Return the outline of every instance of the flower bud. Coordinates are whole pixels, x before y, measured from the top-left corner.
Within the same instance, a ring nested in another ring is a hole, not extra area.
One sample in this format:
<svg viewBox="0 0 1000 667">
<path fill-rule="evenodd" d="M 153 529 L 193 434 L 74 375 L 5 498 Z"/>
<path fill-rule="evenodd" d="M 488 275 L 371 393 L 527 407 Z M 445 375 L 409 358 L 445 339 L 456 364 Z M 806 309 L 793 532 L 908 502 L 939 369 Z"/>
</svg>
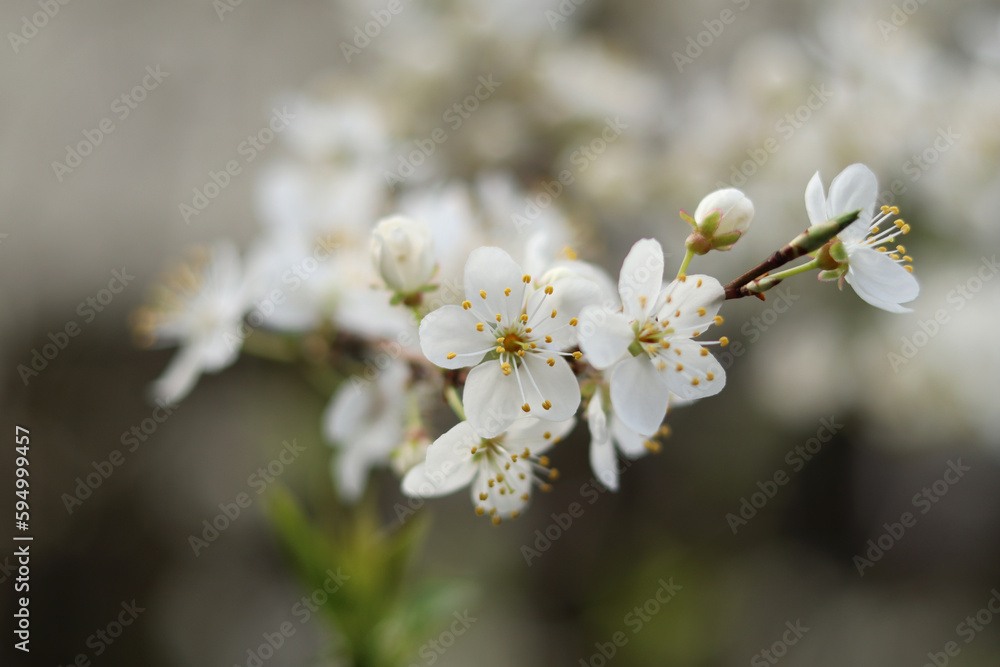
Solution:
<svg viewBox="0 0 1000 667">
<path fill-rule="evenodd" d="M 433 252 L 433 241 L 428 227 L 425 223 L 397 215 L 385 218 L 378 222 L 372 234 L 371 251 L 374 264 L 389 288 L 400 294 L 413 294 L 425 287 L 433 274 L 435 263 Z"/>
<path fill-rule="evenodd" d="M 729 250 L 749 227 L 753 219 L 754 211 L 753 204 L 740 190 L 733 188 L 724 188 L 711 193 L 700 202 L 694 213 L 693 224 L 695 231 L 692 235 L 691 244 L 698 254 L 703 254 L 710 249 L 721 250 Z"/>
</svg>

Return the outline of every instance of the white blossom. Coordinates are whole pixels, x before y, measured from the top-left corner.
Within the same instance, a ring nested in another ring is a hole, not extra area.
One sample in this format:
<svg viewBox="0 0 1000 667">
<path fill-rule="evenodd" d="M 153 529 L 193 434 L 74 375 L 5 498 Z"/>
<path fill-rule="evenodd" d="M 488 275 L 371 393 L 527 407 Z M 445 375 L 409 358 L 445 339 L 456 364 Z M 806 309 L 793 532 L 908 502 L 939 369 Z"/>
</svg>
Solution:
<svg viewBox="0 0 1000 667">
<path fill-rule="evenodd" d="M 724 300 L 724 290 L 717 280 L 708 276 L 694 275 L 679 278 L 663 287 L 663 255 L 661 245 L 656 240 L 644 239 L 636 243 L 626 258 L 619 278 L 619 291 L 623 307 L 622 312 L 613 312 L 593 306 L 584 309 L 580 317 L 580 346 L 592 365 L 601 370 L 612 369 L 610 387 L 611 399 L 617 413 L 628 427 L 639 433 L 655 433 L 667 410 L 671 392 L 683 399 L 699 399 L 721 392 L 725 382 L 725 370 L 703 345 L 723 343 L 727 340 L 700 343 L 692 340 L 723 320 L 717 314 Z"/>
</svg>

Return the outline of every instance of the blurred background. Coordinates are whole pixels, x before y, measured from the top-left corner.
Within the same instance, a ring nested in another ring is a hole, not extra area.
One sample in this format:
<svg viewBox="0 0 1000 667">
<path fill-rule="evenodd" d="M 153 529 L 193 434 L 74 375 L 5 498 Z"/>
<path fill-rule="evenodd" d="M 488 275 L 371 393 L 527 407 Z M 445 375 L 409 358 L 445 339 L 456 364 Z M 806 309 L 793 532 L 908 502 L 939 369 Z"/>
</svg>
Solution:
<svg viewBox="0 0 1000 667">
<path fill-rule="evenodd" d="M 226 531 L 195 556 L 189 540 L 294 438 L 306 449 L 280 478 L 297 496 L 329 497 L 329 454 L 318 421 L 326 400 L 289 368 L 250 357 L 207 377 L 168 415 L 149 401 L 148 389 L 174 352 L 138 350 L 127 321 L 168 265 L 193 245 L 227 237 L 246 250 L 268 219 L 267 184 L 282 164 L 315 169 L 324 129 L 296 130 L 247 150 L 283 104 L 350 105 L 363 120 L 354 138 L 381 146 L 383 158 L 328 205 L 336 214 L 382 216 L 422 198 L 482 193 L 485 178 L 513 184 L 524 216 L 561 171 L 573 180 L 542 214 L 569 220 L 577 253 L 615 274 L 633 241 L 649 235 L 664 243 L 669 274 L 681 260 L 686 226 L 676 215 L 718 187 L 739 186 L 756 204 L 756 224 L 734 250 L 697 259 L 692 270 L 730 279 L 755 264 L 806 226 L 803 188 L 817 169 L 827 184 L 846 164 L 865 162 L 878 174 L 883 203 L 898 205 L 914 232 L 906 239 L 923 290 L 911 314 L 893 315 L 868 307 L 850 290 L 806 278 L 790 281 L 765 302 L 749 299 L 725 304 L 727 391 L 667 417 L 673 433 L 660 452 L 625 469 L 619 493 L 598 492 L 588 465 L 584 426 L 552 453 L 563 478 L 516 522 L 496 528 L 471 513 L 465 493 L 428 503 L 433 523 L 412 575 L 457 578 L 479 591 L 462 609 L 478 620 L 446 647 L 412 655 L 412 665 L 728 665 L 995 666 L 1000 662 L 1000 572 L 1000 389 L 998 243 L 1000 239 L 1000 6 L 992 2 L 803 2 L 724 0 L 706 3 L 580 0 L 303 1 L 53 2 L 17 0 L 0 6 L 6 42 L 0 64 L 0 357 L 4 361 L 0 398 L 10 444 L 0 461 L 5 487 L 13 490 L 14 424 L 31 429 L 32 631 L 31 656 L 11 650 L 12 541 L 1 546 L 5 664 L 70 665 L 81 655 L 99 665 L 245 665 L 263 635 L 292 619 L 297 630 L 265 665 L 318 665 L 331 638 L 321 622 L 300 622 L 293 611 L 303 595 L 256 497 Z M 438 127 L 448 138 L 396 189 L 385 182 Z M 401 497 L 393 472 L 379 471 L 376 497 L 386 525 L 395 523 Z M 184 211 L 233 160 L 239 168 L 196 215 Z M 500 84 L 472 111 L 448 113 L 481 85 L 482 77 Z M 97 638 L 131 603 L 136 619 L 111 641 Z M 621 129 L 591 157 L 581 152 L 610 124 Z M 39 352 L 55 343 L 59 352 L 37 362 Z M 98 488 L 76 489 L 96 471 Z M 381 135 L 364 135 L 373 117 Z"/>
</svg>

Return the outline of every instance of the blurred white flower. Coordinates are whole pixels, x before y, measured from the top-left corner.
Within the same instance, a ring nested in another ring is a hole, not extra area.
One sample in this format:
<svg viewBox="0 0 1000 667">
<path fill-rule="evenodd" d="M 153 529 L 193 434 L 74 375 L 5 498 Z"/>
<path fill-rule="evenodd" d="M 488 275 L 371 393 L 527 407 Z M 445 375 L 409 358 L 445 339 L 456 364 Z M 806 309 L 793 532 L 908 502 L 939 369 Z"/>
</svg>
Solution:
<svg viewBox="0 0 1000 667">
<path fill-rule="evenodd" d="M 557 478 L 557 471 L 549 468 L 549 461 L 543 454 L 573 429 L 575 418 L 554 422 L 528 418 L 517 421 L 505 432 L 489 439 L 480 437 L 469 422 L 463 421 L 438 438 L 428 449 L 426 461 L 414 467 L 403 479 L 402 490 L 408 496 L 422 498 L 444 496 L 471 484 L 472 500 L 478 514 L 491 516 L 494 524 L 499 524 L 502 517 L 516 518 L 528 503 L 534 484 L 548 489 L 548 481 Z"/>
<path fill-rule="evenodd" d="M 155 383 L 152 390 L 155 399 L 171 404 L 182 399 L 190 392 L 203 372 L 216 372 L 230 365 L 236 360 L 242 343 L 241 324 L 249 302 L 247 286 L 242 273 L 238 249 L 229 241 L 219 241 L 209 250 L 202 252 L 194 265 L 183 264 L 154 292 L 153 303 L 136 311 L 133 322 L 136 333 L 142 342 L 158 347 L 175 344 L 181 347 L 164 373 Z"/>
<path fill-rule="evenodd" d="M 435 266 L 432 238 L 428 224 L 397 215 L 379 220 L 372 234 L 371 243 L 372 261 L 389 288 L 400 294 L 413 294 L 428 284 Z"/>
<path fill-rule="evenodd" d="M 725 370 L 707 349 L 693 339 L 721 320 L 717 313 L 725 299 L 723 287 L 713 277 L 696 275 L 682 277 L 663 287 L 663 253 L 659 242 L 644 238 L 635 244 L 623 263 L 618 285 L 624 312 L 612 312 L 593 306 L 584 309 L 580 316 L 580 345 L 592 366 L 604 370 L 613 367 L 610 386 L 612 403 L 626 426 L 640 433 L 656 433 L 666 413 L 671 392 L 683 399 L 696 399 L 711 396 L 721 391 L 725 383 Z"/>
<path fill-rule="evenodd" d="M 563 356 L 575 356 L 561 351 L 575 345 L 577 317 L 582 307 L 597 300 L 597 287 L 589 281 L 578 277 L 566 277 L 536 288 L 530 275 L 525 274 L 506 252 L 495 246 L 476 249 L 469 257 L 465 271 L 465 300 L 461 306 L 449 305 L 429 313 L 420 324 L 420 346 L 428 359 L 439 366 L 451 369 L 474 366 L 467 376 L 463 399 L 470 425 L 483 437 L 497 436 L 519 417 L 530 415 L 553 421 L 562 421 L 574 415 L 580 403 L 580 393 L 575 374 Z"/>
<path fill-rule="evenodd" d="M 829 197 L 825 197 L 819 172 L 815 173 L 808 183 L 805 194 L 806 208 L 811 224 L 818 224 L 855 210 L 861 209 L 858 219 L 839 235 L 845 253 L 846 273 L 842 267 L 826 271 L 821 277 L 827 278 L 844 277 L 865 302 L 889 312 L 899 313 L 912 311 L 898 304 L 914 300 L 919 293 L 919 285 L 911 272 L 912 267 L 904 263 L 910 259 L 901 245 L 893 251 L 878 247 L 882 244 L 894 242 L 896 236 L 909 233 L 909 226 L 899 219 L 880 232 L 880 225 L 898 213 L 898 208 L 883 206 L 878 216 L 873 219 L 872 215 L 878 192 L 877 180 L 873 172 L 863 164 L 852 164 L 835 177 L 829 189 Z M 834 260 L 839 260 L 835 246 L 830 250 Z"/>
<path fill-rule="evenodd" d="M 331 461 L 331 471 L 341 498 L 348 502 L 356 502 L 364 492 L 371 468 L 387 465 L 391 454 L 403 441 L 406 413 L 406 394 L 411 374 L 406 363 L 394 361 L 373 380 L 354 377 L 344 382 L 333 397 L 323 415 L 323 434 L 340 451 Z"/>
</svg>

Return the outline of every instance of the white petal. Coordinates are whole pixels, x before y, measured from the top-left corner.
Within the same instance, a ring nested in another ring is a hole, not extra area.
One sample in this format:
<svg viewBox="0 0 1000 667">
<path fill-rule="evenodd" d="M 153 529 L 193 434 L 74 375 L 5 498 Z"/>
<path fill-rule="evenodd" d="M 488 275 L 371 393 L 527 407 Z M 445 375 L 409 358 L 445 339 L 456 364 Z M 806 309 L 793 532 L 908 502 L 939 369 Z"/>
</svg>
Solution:
<svg viewBox="0 0 1000 667">
<path fill-rule="evenodd" d="M 515 512 L 521 512 L 529 502 L 531 494 L 532 474 L 529 464 L 521 460 L 511 464 L 511 468 L 506 472 L 504 482 L 490 486 L 489 481 L 497 472 L 482 466 L 471 487 L 471 495 L 474 506 L 481 507 L 487 514 L 503 517 L 510 516 Z"/>
<path fill-rule="evenodd" d="M 563 421 L 573 417 L 580 405 L 581 397 L 578 381 L 567 361 L 561 356 L 553 356 L 554 363 L 550 366 L 546 360 L 546 354 L 526 354 L 519 369 L 529 405 L 532 409 L 529 415 L 550 421 Z M 547 399 L 552 406 L 546 410 L 542 405 Z"/>
<path fill-rule="evenodd" d="M 643 321 L 647 318 L 662 287 L 664 263 L 662 248 L 658 241 L 651 239 L 642 239 L 634 244 L 624 261 L 619 278 L 619 290 L 625 314 L 631 319 Z"/>
<path fill-rule="evenodd" d="M 589 449 L 589 458 L 590 464 L 596 478 L 607 488 L 614 491 L 618 490 L 618 466 L 617 459 L 607 426 L 607 418 L 604 412 L 601 397 L 601 393 L 599 389 L 594 395 L 588 408 L 588 423 L 591 435 L 591 441 Z"/>
<path fill-rule="evenodd" d="M 521 453 L 524 448 L 528 448 L 532 454 L 541 454 L 548 450 L 572 431 L 576 423 L 576 417 L 556 422 L 532 418 L 526 418 L 515 421 L 505 433 L 503 443 L 512 453 Z"/>
<path fill-rule="evenodd" d="M 865 165 L 858 163 L 848 166 L 832 180 L 827 201 L 827 218 L 830 219 L 857 209 L 861 209 L 858 220 L 867 227 L 871 220 L 872 211 L 878 194 L 877 178 L 873 172 Z"/>
<path fill-rule="evenodd" d="M 349 380 L 342 383 L 325 410 L 322 419 L 324 433 L 331 441 L 347 441 L 363 427 L 371 415 L 375 399 L 376 387 L 366 381 L 357 382 L 353 380 Z"/>
<path fill-rule="evenodd" d="M 670 349 L 661 351 L 653 363 L 665 385 L 681 399 L 699 399 L 718 394 L 724 387 L 726 378 L 724 369 L 715 357 L 710 353 L 702 355 L 703 347 L 690 339 L 672 338 Z M 697 377 L 697 384 L 693 383 Z M 712 379 L 708 380 L 710 374 Z"/>
<path fill-rule="evenodd" d="M 919 295 L 919 284 L 914 276 L 884 253 L 868 248 L 856 248 L 850 252 L 847 280 L 862 299 L 874 306 L 893 312 L 909 312 L 910 309 L 896 305 L 911 301 Z"/>
<path fill-rule="evenodd" d="M 628 348 L 634 339 L 635 335 L 625 316 L 619 313 L 608 312 L 604 307 L 590 306 L 581 312 L 578 328 L 580 346 L 588 362 L 594 367 L 602 370 L 608 368 L 627 354 Z"/>
<path fill-rule="evenodd" d="M 579 316 L 584 308 L 597 303 L 599 296 L 598 286 L 586 278 L 568 277 L 554 281 L 551 285 L 553 291 L 551 295 L 546 295 L 544 289 L 535 290 L 528 299 L 527 314 L 535 313 L 537 306 L 538 312 L 527 324 L 533 328 L 533 336 L 540 337 L 550 334 L 553 339 L 552 346 L 556 349 L 565 349 L 576 345 L 579 326 L 570 326 L 570 320 Z M 557 313 L 555 318 L 550 316 L 553 310 Z"/>
<path fill-rule="evenodd" d="M 428 449 L 426 462 L 416 465 L 403 479 L 403 492 L 407 495 L 415 497 L 435 497 L 449 494 L 471 482 L 477 471 L 477 466 L 472 460 L 471 448 L 482 441 L 474 434 L 466 422 L 461 422 L 436 440 Z"/>
<path fill-rule="evenodd" d="M 638 432 L 653 433 L 658 429 L 666 413 L 669 397 L 669 391 L 646 355 L 641 355 L 626 360 L 615 366 L 611 379 L 611 399 L 615 411 L 626 425 Z"/>
<path fill-rule="evenodd" d="M 496 247 L 481 247 L 471 253 L 466 264 L 464 277 L 466 298 L 472 305 L 472 309 L 479 313 L 481 317 L 494 321 L 497 313 L 502 315 L 504 324 L 508 324 L 520 315 L 524 302 L 525 285 L 521 268 L 504 250 Z M 508 287 L 511 291 L 509 295 L 504 294 Z M 485 300 L 481 293 L 486 293 Z"/>
<path fill-rule="evenodd" d="M 524 415 L 521 408 L 524 402 L 513 372 L 508 376 L 503 376 L 500 360 L 492 360 L 478 365 L 469 372 L 463 394 L 463 402 L 468 421 L 477 434 L 485 438 L 491 438 L 499 435 L 507 429 L 515 420 Z"/>
<path fill-rule="evenodd" d="M 665 301 L 656 318 L 661 322 L 669 321 L 671 326 L 678 335 L 692 335 L 696 332 L 703 333 L 713 323 L 713 319 L 725 301 L 725 291 L 717 279 L 705 275 L 688 275 L 684 281 L 676 280 L 670 283 L 665 289 Z"/>
<path fill-rule="evenodd" d="M 174 404 L 187 396 L 196 384 L 202 372 L 202 364 L 197 346 L 189 345 L 182 348 L 172 359 L 164 373 L 154 382 L 151 392 L 153 399 L 169 404 Z"/>
<path fill-rule="evenodd" d="M 618 448 L 630 459 L 637 459 L 649 453 L 649 450 L 645 447 L 645 443 L 650 437 L 638 433 L 624 424 L 617 414 L 612 414 L 610 429 L 612 438 L 617 444 Z"/>
<path fill-rule="evenodd" d="M 473 311 L 464 309 L 460 306 L 448 305 L 431 312 L 422 320 L 419 331 L 421 348 L 425 356 L 432 362 L 441 367 L 452 369 L 476 365 L 490 348 L 496 346 L 496 339 L 492 334 L 489 325 L 484 323 L 484 331 L 478 332 L 477 326 L 481 321 Z M 451 352 L 457 355 L 451 359 L 447 358 Z"/>
<path fill-rule="evenodd" d="M 817 171 L 812 177 L 808 183 L 805 192 L 805 203 L 807 214 L 811 224 L 818 224 L 827 220 L 826 207 L 826 199 L 819 171 Z"/>
</svg>

